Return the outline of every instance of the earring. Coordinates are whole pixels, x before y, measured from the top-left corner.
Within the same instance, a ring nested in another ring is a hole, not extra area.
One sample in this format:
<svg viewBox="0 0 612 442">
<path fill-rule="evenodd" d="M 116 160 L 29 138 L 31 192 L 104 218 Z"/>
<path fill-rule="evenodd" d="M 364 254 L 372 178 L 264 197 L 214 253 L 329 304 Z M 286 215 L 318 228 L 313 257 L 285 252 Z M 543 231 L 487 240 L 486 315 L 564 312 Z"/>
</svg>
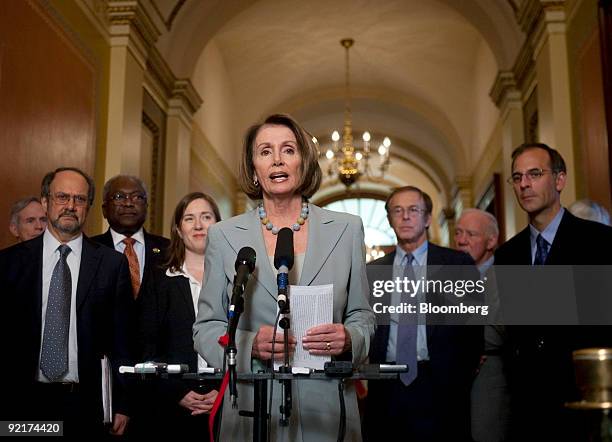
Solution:
<svg viewBox="0 0 612 442">
<path fill-rule="evenodd" d="M 253 180 L 253 184 L 257 187 L 259 186 L 259 183 L 256 175 L 255 175 Z"/>
</svg>

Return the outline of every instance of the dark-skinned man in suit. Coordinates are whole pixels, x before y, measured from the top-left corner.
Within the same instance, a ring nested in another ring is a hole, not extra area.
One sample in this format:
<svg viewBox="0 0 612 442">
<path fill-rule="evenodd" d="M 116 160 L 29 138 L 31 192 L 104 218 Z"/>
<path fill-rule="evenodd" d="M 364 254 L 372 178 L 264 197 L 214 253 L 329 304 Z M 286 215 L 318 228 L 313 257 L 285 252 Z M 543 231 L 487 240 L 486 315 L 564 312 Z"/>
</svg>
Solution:
<svg viewBox="0 0 612 442">
<path fill-rule="evenodd" d="M 148 233 L 143 226 L 146 220 L 148 207 L 148 196 L 144 182 L 138 177 L 127 175 L 118 175 L 106 181 L 103 192 L 103 214 L 110 227 L 105 233 L 92 237 L 93 240 L 125 254 L 129 263 L 134 297 L 138 299 L 140 288 L 144 286 L 152 271 L 159 268 L 165 258 L 164 254 L 169 244 L 169 239 Z"/>
<path fill-rule="evenodd" d="M 132 286 L 132 293 L 136 301 L 133 306 L 134 310 L 130 316 L 136 318 L 140 316 L 143 303 L 141 296 L 147 291 L 147 284 L 152 282 L 156 273 L 161 271 L 162 264 L 166 257 L 169 240 L 163 237 L 151 234 L 144 229 L 148 208 L 148 196 L 146 186 L 139 177 L 128 175 L 115 175 L 104 184 L 102 211 L 110 227 L 105 233 L 93 237 L 92 239 L 125 255 L 128 261 Z M 151 407 L 154 402 L 149 384 L 137 381 L 133 383 L 131 391 L 135 410 L 127 434 L 132 437 L 145 436 L 148 430 L 146 416 L 152 413 Z M 134 338 L 139 335 L 138 324 L 136 319 L 130 326 L 130 333 Z M 142 355 L 142 349 L 137 346 L 131 351 L 135 355 Z M 134 339 L 134 344 L 139 341 Z"/>
</svg>

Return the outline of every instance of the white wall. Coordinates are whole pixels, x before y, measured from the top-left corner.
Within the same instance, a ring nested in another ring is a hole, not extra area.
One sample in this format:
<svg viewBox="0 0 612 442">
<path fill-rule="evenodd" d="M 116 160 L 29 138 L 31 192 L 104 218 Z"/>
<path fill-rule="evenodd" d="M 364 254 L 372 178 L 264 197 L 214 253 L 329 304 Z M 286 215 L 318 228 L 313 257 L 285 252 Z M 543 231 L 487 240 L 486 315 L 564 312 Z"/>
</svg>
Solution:
<svg viewBox="0 0 612 442">
<path fill-rule="evenodd" d="M 203 100 L 203 104 L 196 114 L 194 120 L 228 168 L 236 175 L 239 155 L 241 144 L 242 134 L 236 132 L 233 87 L 222 55 L 213 39 L 207 45 L 199 59 L 192 80 L 194 85 Z"/>
</svg>

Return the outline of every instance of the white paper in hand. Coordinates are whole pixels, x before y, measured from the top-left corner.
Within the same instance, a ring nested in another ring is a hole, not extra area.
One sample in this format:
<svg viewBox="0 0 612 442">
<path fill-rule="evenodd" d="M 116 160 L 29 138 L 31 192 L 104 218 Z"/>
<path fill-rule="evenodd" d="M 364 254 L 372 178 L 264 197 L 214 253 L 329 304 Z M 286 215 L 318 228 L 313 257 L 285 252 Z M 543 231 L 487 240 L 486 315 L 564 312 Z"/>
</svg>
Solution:
<svg viewBox="0 0 612 442">
<path fill-rule="evenodd" d="M 333 284 L 318 286 L 299 286 L 293 285 L 289 286 L 290 313 L 291 325 L 291 333 L 296 337 L 297 341 L 296 350 L 291 361 L 291 365 L 297 367 L 305 367 L 323 371 L 324 363 L 331 360 L 331 356 L 320 356 L 312 355 L 302 347 L 302 342 L 307 330 L 318 325 L 333 323 Z M 275 369 L 278 369 L 279 364 L 275 362 Z M 283 330 L 279 328 L 280 333 Z"/>
</svg>

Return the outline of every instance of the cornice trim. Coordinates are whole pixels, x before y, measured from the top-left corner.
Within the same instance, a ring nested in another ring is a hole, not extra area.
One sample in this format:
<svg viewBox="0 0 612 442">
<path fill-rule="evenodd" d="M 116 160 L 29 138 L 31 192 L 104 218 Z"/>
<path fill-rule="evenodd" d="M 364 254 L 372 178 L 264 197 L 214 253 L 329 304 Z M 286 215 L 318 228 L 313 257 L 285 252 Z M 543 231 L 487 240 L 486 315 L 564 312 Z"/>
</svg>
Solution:
<svg viewBox="0 0 612 442">
<path fill-rule="evenodd" d="M 114 35 L 125 35 L 126 31 L 126 26 L 130 26 L 127 30 L 130 34 L 133 28 L 142 39 L 146 46 L 153 46 L 161 34 L 161 30 L 156 26 L 154 22 L 137 0 L 109 0 L 107 4 L 106 15 L 111 36 Z"/>
<path fill-rule="evenodd" d="M 516 59 L 513 69 L 514 76 L 518 87 L 521 91 L 524 91 L 526 85 L 530 84 L 531 80 L 535 75 L 535 68 L 533 47 L 530 41 L 527 40 L 523 45 Z"/>
<path fill-rule="evenodd" d="M 182 107 L 192 117 L 201 106 L 203 101 L 189 78 L 177 79 L 169 66 L 157 49 L 153 47 L 150 51 L 146 66 L 152 85 L 163 93 L 167 107 Z"/>
<path fill-rule="evenodd" d="M 503 109 L 508 101 L 520 100 L 521 94 L 516 82 L 514 73 L 511 71 L 499 71 L 489 93 L 489 95 L 495 104 L 499 109 Z"/>
<path fill-rule="evenodd" d="M 178 79 L 174 81 L 174 86 L 172 90 L 172 96 L 174 99 L 178 99 L 184 102 L 184 103 L 188 108 L 191 114 L 195 114 L 202 104 L 203 100 L 202 99 L 193 85 L 190 79 Z"/>
</svg>

